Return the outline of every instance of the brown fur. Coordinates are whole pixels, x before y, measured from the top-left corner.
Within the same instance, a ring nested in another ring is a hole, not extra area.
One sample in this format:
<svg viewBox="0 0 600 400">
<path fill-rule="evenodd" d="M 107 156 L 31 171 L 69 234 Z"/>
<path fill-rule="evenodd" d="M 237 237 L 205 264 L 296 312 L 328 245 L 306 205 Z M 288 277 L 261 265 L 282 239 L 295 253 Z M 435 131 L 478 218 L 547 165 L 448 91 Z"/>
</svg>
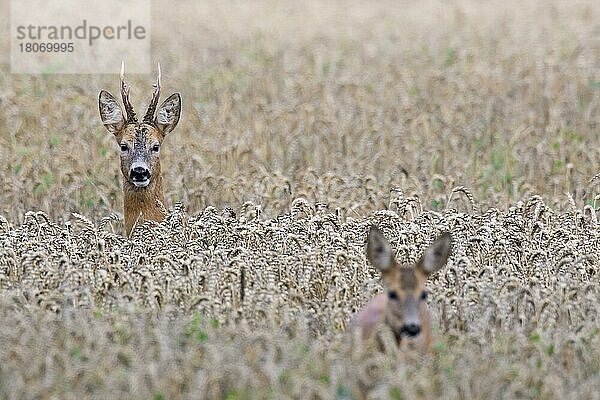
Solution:
<svg viewBox="0 0 600 400">
<path fill-rule="evenodd" d="M 160 67 L 159 75 L 151 103 L 142 122 L 138 121 L 129 101 L 128 88 L 124 81 L 123 72 L 121 77 L 122 95 L 125 106 L 125 113 L 114 97 L 106 91 L 101 91 L 99 97 L 99 108 L 102 121 L 109 132 L 113 133 L 118 144 L 121 148 L 120 167 L 123 177 L 124 207 L 125 233 L 129 237 L 134 226 L 138 223 L 149 220 L 160 222 L 165 218 L 163 210 L 166 206 L 163 190 L 163 180 L 161 175 L 160 152 L 165 135 L 174 129 L 179 120 L 181 107 L 181 99 L 179 94 L 175 93 L 167 98 L 157 110 L 156 107 L 160 93 Z M 147 177 L 140 181 L 139 176 L 134 176 L 138 166 L 147 172 Z"/>
<path fill-rule="evenodd" d="M 166 204 L 163 192 L 163 179 L 161 173 L 160 156 L 150 157 L 149 164 L 152 179 L 147 187 L 140 188 L 131 183 L 128 177 L 131 158 L 121 156 L 121 169 L 123 176 L 124 210 L 125 233 L 129 236 L 136 223 L 140 224 L 144 221 L 150 220 L 160 222 L 165 218 L 162 210 L 157 203 L 157 201 L 161 203 L 165 209 Z M 120 134 L 116 135 L 117 143 L 128 143 L 131 149 L 134 146 L 136 125 L 128 125 Z M 157 128 L 146 124 L 142 124 L 148 131 L 146 138 L 146 145 L 149 149 L 156 141 L 161 145 L 164 137 Z"/>
<path fill-rule="evenodd" d="M 158 206 L 157 201 L 166 207 L 166 203 L 164 197 L 162 185 L 162 176 L 158 176 L 145 188 L 140 188 L 136 187 L 123 177 L 124 207 L 124 221 L 126 234 L 129 235 L 136 223 L 141 223 L 148 220 L 159 222 L 163 220 L 165 216 L 161 208 Z"/>
<path fill-rule="evenodd" d="M 429 350 L 431 343 L 430 317 L 426 302 L 423 296 L 428 275 L 444 265 L 450 252 L 451 244 L 450 234 L 444 234 L 429 247 L 419 262 L 415 265 L 399 265 L 393 256 L 390 244 L 376 227 L 372 227 L 369 233 L 367 249 L 367 255 L 371 263 L 381 271 L 386 289 L 386 293 L 374 297 L 361 311 L 355 315 L 350 324 L 350 330 L 360 330 L 363 340 L 369 340 L 375 337 L 378 330 L 384 326 L 390 329 L 396 338 L 398 345 L 407 344 L 425 352 Z M 420 332 L 414 336 L 407 336 L 405 328 L 409 322 L 419 326 Z M 392 292 L 394 299 L 389 297 Z"/>
</svg>

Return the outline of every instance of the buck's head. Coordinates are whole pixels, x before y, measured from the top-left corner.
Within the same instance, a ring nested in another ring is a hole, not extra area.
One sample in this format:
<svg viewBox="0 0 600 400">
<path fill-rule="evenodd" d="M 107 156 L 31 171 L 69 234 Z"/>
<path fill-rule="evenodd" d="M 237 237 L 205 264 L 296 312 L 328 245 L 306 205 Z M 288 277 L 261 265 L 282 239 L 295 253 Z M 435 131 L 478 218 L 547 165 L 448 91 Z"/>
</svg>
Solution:
<svg viewBox="0 0 600 400">
<path fill-rule="evenodd" d="M 124 80 L 124 64 L 121 66 L 121 94 L 124 106 L 124 110 L 113 95 L 103 89 L 99 95 L 99 110 L 102 121 L 107 130 L 114 135 L 120 148 L 121 170 L 126 181 L 139 188 L 147 187 L 155 177 L 160 175 L 160 150 L 164 137 L 175 128 L 180 118 L 181 104 L 181 98 L 179 93 L 175 93 L 170 96 L 157 108 L 161 85 L 161 78 L 160 63 L 158 67 L 158 76 L 149 106 L 142 120 L 138 120 L 129 99 L 129 87 Z"/>
<path fill-rule="evenodd" d="M 390 244 L 381 231 L 373 225 L 369 232 L 367 246 L 367 256 L 372 265 L 378 269 L 382 274 L 386 291 L 387 299 L 385 311 L 385 324 L 389 326 L 399 341 L 404 338 L 418 338 L 425 329 L 429 329 L 429 315 L 426 303 L 427 293 L 425 289 L 425 283 L 428 276 L 445 265 L 451 249 L 451 237 L 449 233 L 444 233 L 432 244 L 427 248 L 418 263 L 414 265 L 400 265 L 396 261 Z"/>
</svg>

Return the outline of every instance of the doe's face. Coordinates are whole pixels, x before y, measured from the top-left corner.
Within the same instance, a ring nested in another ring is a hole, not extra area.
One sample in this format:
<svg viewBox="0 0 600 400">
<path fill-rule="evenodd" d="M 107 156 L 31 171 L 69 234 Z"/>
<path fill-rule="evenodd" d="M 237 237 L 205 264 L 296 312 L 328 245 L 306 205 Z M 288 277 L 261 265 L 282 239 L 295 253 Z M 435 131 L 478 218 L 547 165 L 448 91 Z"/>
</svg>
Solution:
<svg viewBox="0 0 600 400">
<path fill-rule="evenodd" d="M 446 262 L 451 250 L 451 238 L 449 233 L 442 234 L 433 244 L 426 249 L 422 257 L 417 264 L 399 265 L 394 257 L 391 246 L 381 231 L 373 225 L 370 230 L 367 242 L 367 256 L 372 265 L 381 272 L 386 290 L 387 299 L 384 317 L 385 324 L 389 326 L 398 340 L 405 339 L 416 339 L 422 334 L 424 330 L 429 329 L 428 311 L 426 302 L 427 296 L 425 285 L 428 276 L 442 267 Z"/>
<path fill-rule="evenodd" d="M 425 282 L 427 277 L 413 266 L 409 265 L 397 266 L 384 275 L 384 282 L 386 286 L 387 304 L 385 315 L 385 321 L 395 334 L 398 339 L 405 338 L 410 338 L 418 336 L 423 328 L 428 322 L 428 313 L 426 301 L 427 297 L 427 293 L 425 289 Z"/>
</svg>

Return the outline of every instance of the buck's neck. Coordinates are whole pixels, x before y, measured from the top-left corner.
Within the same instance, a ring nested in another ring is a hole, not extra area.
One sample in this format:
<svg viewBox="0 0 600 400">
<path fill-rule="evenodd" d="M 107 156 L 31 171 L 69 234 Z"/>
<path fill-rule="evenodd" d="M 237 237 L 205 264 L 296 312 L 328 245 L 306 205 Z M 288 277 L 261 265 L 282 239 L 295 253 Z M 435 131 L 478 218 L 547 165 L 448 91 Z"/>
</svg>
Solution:
<svg viewBox="0 0 600 400">
<path fill-rule="evenodd" d="M 164 198 L 162 184 L 162 177 L 159 170 L 148 186 L 141 188 L 134 185 L 126 179 L 123 180 L 124 204 L 124 214 L 126 235 L 129 236 L 136 222 L 140 225 L 143 221 L 150 220 L 159 222 L 163 220 L 165 216 L 162 210 L 157 204 L 157 200 L 161 202 L 166 209 L 166 204 Z"/>
</svg>

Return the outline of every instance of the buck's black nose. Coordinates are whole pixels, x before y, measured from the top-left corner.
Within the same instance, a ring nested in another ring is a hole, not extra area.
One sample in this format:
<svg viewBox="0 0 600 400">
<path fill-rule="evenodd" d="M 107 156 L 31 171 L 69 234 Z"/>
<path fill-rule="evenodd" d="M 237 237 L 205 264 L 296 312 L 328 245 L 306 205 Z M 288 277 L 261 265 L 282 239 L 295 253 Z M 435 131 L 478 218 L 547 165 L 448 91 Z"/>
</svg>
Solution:
<svg viewBox="0 0 600 400">
<path fill-rule="evenodd" d="M 136 167 L 131 169 L 130 172 L 130 177 L 132 181 L 145 181 L 149 179 L 150 177 L 150 172 L 147 168 L 139 166 Z"/>
<path fill-rule="evenodd" d="M 415 336 L 419 334 L 421 330 L 421 328 L 419 325 L 413 324 L 407 324 L 402 327 L 402 332 L 405 333 L 410 336 Z"/>
</svg>

